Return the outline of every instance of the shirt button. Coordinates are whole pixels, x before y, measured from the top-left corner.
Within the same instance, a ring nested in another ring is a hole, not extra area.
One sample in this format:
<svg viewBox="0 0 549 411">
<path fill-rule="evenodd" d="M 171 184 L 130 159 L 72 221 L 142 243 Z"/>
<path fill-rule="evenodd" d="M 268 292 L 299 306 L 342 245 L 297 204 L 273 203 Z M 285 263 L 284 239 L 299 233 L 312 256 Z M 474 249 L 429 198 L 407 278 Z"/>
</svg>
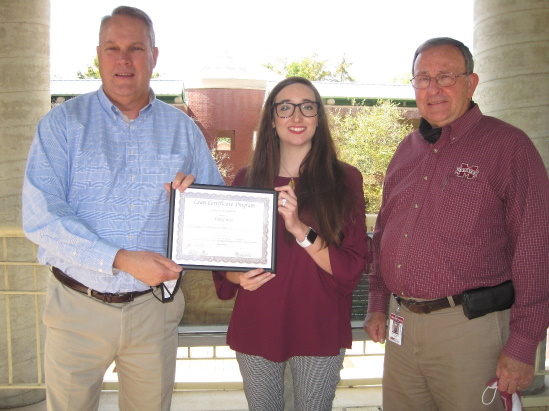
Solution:
<svg viewBox="0 0 549 411">
<path fill-rule="evenodd" d="M 414 206 L 413 207 L 417 209 L 418 207 L 419 209 L 419 205 L 418 204 L 414 204 Z"/>
<path fill-rule="evenodd" d="M 132 204 L 129 206 L 130 210 L 133 210 L 134 209 L 134 205 Z"/>
<path fill-rule="evenodd" d="M 135 152 L 132 148 L 132 150 L 130 150 L 130 154 L 133 155 L 135 154 Z"/>
<path fill-rule="evenodd" d="M 404 238 L 408 238 L 410 236 L 407 234 L 408 233 L 404 234 Z"/>
<path fill-rule="evenodd" d="M 435 153 L 438 153 L 438 149 L 434 148 L 436 149 L 433 149 L 434 154 Z"/>
<path fill-rule="evenodd" d="M 402 265 L 403 264 L 397 264 L 396 268 L 397 266 L 397 269 L 401 269 Z"/>
<path fill-rule="evenodd" d="M 428 176 L 424 176 L 423 179 L 423 180 L 427 181 L 428 180 Z"/>
</svg>

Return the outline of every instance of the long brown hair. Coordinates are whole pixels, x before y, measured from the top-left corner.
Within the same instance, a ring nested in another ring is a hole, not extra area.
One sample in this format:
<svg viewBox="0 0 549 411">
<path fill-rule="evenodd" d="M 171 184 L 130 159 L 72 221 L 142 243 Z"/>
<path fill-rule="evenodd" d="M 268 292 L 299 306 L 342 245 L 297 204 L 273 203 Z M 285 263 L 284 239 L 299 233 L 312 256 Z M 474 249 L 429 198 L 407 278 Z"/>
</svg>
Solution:
<svg viewBox="0 0 549 411">
<path fill-rule="evenodd" d="M 352 202 L 349 197 L 351 193 L 346 183 L 343 164 L 338 161 L 334 144 L 329 128 L 325 110 L 319 92 L 309 80 L 301 77 L 290 77 L 278 83 L 271 91 L 265 103 L 260 119 L 255 151 L 246 176 L 246 185 L 251 187 L 264 188 L 272 188 L 275 178 L 279 175 L 280 161 L 280 140 L 273 125 L 275 100 L 280 91 L 290 85 L 298 83 L 309 87 L 314 93 L 316 101 L 319 103 L 318 122 L 310 150 L 300 165 L 299 174 L 299 181 L 295 190 L 298 200 L 300 219 L 305 212 L 312 217 L 312 222 L 318 229 L 318 233 L 326 245 L 339 245 L 342 239 L 341 234 L 349 206 Z"/>
</svg>

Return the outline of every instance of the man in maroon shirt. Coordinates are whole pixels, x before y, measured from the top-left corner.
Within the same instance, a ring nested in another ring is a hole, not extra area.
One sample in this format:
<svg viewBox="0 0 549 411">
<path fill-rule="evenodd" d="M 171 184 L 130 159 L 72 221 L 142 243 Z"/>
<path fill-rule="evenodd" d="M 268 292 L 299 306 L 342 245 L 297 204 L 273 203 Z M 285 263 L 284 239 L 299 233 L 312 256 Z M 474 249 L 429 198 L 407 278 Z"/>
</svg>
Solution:
<svg viewBox="0 0 549 411">
<path fill-rule="evenodd" d="M 538 343 L 545 337 L 549 321 L 549 182 L 544 164 L 532 142 L 522 131 L 500 120 L 483 115 L 471 98 L 480 78 L 474 73 L 471 52 L 461 42 L 447 38 L 434 38 L 422 44 L 415 53 L 412 72 L 417 104 L 422 117 L 419 128 L 403 140 L 389 165 L 384 185 L 383 199 L 374 234 L 374 267 L 370 279 L 369 307 L 363 328 L 375 342 L 383 342 L 387 339 L 383 385 L 383 410 L 501 410 L 500 400 L 484 407 L 480 398 L 490 379 L 499 377 L 498 390 L 511 394 L 527 387 L 533 379 L 535 352 Z M 390 328 L 386 327 L 388 300 Z M 480 310 L 480 317 L 470 314 L 476 309 Z"/>
</svg>

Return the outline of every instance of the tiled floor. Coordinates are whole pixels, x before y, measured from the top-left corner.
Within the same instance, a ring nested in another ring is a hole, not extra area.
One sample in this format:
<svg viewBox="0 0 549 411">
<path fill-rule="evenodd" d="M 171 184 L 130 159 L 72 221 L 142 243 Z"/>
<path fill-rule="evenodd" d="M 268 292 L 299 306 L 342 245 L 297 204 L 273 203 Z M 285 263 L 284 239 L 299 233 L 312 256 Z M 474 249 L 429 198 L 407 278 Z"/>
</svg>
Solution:
<svg viewBox="0 0 549 411">
<path fill-rule="evenodd" d="M 239 389 L 217 389 L 202 390 L 178 390 L 174 392 L 172 404 L 172 411 L 243 411 L 248 409 L 243 391 Z M 233 387 L 241 382 L 240 374 L 235 360 L 230 358 L 221 360 L 187 361 L 189 360 L 178 361 L 176 380 L 181 387 L 199 380 L 208 386 L 217 387 L 216 381 L 222 381 Z M 381 411 L 381 388 L 377 386 L 351 388 L 341 387 L 337 389 L 333 411 Z M 381 377 L 382 357 L 354 357 L 346 358 L 342 375 L 342 380 L 348 380 L 365 377 L 375 379 Z M 523 401 L 525 411 L 549 411 L 549 388 L 546 388 L 544 393 L 535 397 L 526 397 Z M 101 397 L 99 411 L 118 411 L 117 391 L 104 391 Z M 46 411 L 45 401 L 40 403 L 14 409 L 20 411 Z M 105 376 L 105 381 L 116 381 L 116 376 L 111 367 Z M 545 376 L 545 386 L 549 387 L 549 376 Z"/>
<path fill-rule="evenodd" d="M 172 404 L 172 411 L 246 411 L 247 407 L 244 395 L 241 390 L 215 390 L 213 391 L 192 391 L 184 392 L 178 391 L 174 392 Z M 377 387 L 370 388 L 337 388 L 333 411 L 381 411 L 381 389 Z M 118 411 L 117 398 L 117 392 L 103 392 L 99 409 L 101 411 Z M 19 411 L 46 411 L 45 401 L 30 406 L 13 409 Z M 524 411 L 549 411 L 549 405 L 530 406 L 526 403 L 533 398 L 526 398 Z M 549 393 L 546 392 L 543 400 L 544 404 L 549 404 Z"/>
<path fill-rule="evenodd" d="M 241 390 L 206 390 L 202 391 L 175 391 L 172 403 L 172 411 L 243 411 L 247 409 L 245 397 Z M 337 388 L 333 411 L 381 411 L 381 389 L 377 387 L 359 388 Z M 524 398 L 525 411 L 549 411 L 549 389 L 542 396 Z M 102 392 L 99 411 L 118 411 L 117 398 L 117 392 Z M 34 405 L 13 409 L 19 411 L 46 411 L 45 401 Z M 546 377 L 546 385 L 549 384 L 549 377 Z"/>
<path fill-rule="evenodd" d="M 215 411 L 219 410 L 230 411 L 243 411 L 247 410 L 247 404 L 242 390 L 216 390 L 214 391 L 202 391 L 174 392 L 172 403 L 172 411 Z M 342 411 L 350 410 L 355 411 L 377 411 L 381 408 L 374 404 L 381 404 L 381 393 L 379 388 L 370 388 L 366 389 L 362 388 L 342 388 L 337 391 L 333 410 Z M 99 411 L 118 411 L 117 396 L 117 392 L 103 392 L 101 398 Z M 34 405 L 13 409 L 19 411 L 46 411 L 45 401 Z"/>
</svg>

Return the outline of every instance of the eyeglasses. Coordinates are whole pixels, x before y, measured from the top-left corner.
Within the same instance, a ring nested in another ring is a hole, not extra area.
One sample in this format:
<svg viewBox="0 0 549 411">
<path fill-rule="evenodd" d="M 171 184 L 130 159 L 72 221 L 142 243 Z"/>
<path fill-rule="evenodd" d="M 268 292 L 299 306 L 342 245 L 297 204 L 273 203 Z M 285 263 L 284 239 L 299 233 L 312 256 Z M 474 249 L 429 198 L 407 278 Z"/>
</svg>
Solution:
<svg viewBox="0 0 549 411">
<path fill-rule="evenodd" d="M 291 117 L 294 113 L 296 107 L 299 107 L 301 114 L 306 117 L 314 117 L 318 115 L 319 103 L 315 102 L 306 102 L 297 104 L 286 102 L 276 103 L 275 102 L 274 106 L 276 114 L 280 118 L 287 118 Z"/>
<path fill-rule="evenodd" d="M 465 72 L 460 74 L 448 73 L 441 73 L 434 77 L 423 75 L 418 75 L 412 78 L 410 81 L 412 85 L 415 89 L 423 89 L 428 88 L 431 82 L 431 79 L 436 79 L 436 83 L 441 87 L 448 87 L 453 85 L 457 83 L 457 78 L 465 75 L 469 75 L 470 73 Z"/>
<path fill-rule="evenodd" d="M 180 275 L 175 284 L 175 286 L 171 287 L 168 286 L 164 283 L 159 284 L 158 286 L 150 287 L 153 295 L 156 299 L 162 303 L 166 303 L 172 301 L 174 297 L 180 286 L 182 275 Z"/>
</svg>

